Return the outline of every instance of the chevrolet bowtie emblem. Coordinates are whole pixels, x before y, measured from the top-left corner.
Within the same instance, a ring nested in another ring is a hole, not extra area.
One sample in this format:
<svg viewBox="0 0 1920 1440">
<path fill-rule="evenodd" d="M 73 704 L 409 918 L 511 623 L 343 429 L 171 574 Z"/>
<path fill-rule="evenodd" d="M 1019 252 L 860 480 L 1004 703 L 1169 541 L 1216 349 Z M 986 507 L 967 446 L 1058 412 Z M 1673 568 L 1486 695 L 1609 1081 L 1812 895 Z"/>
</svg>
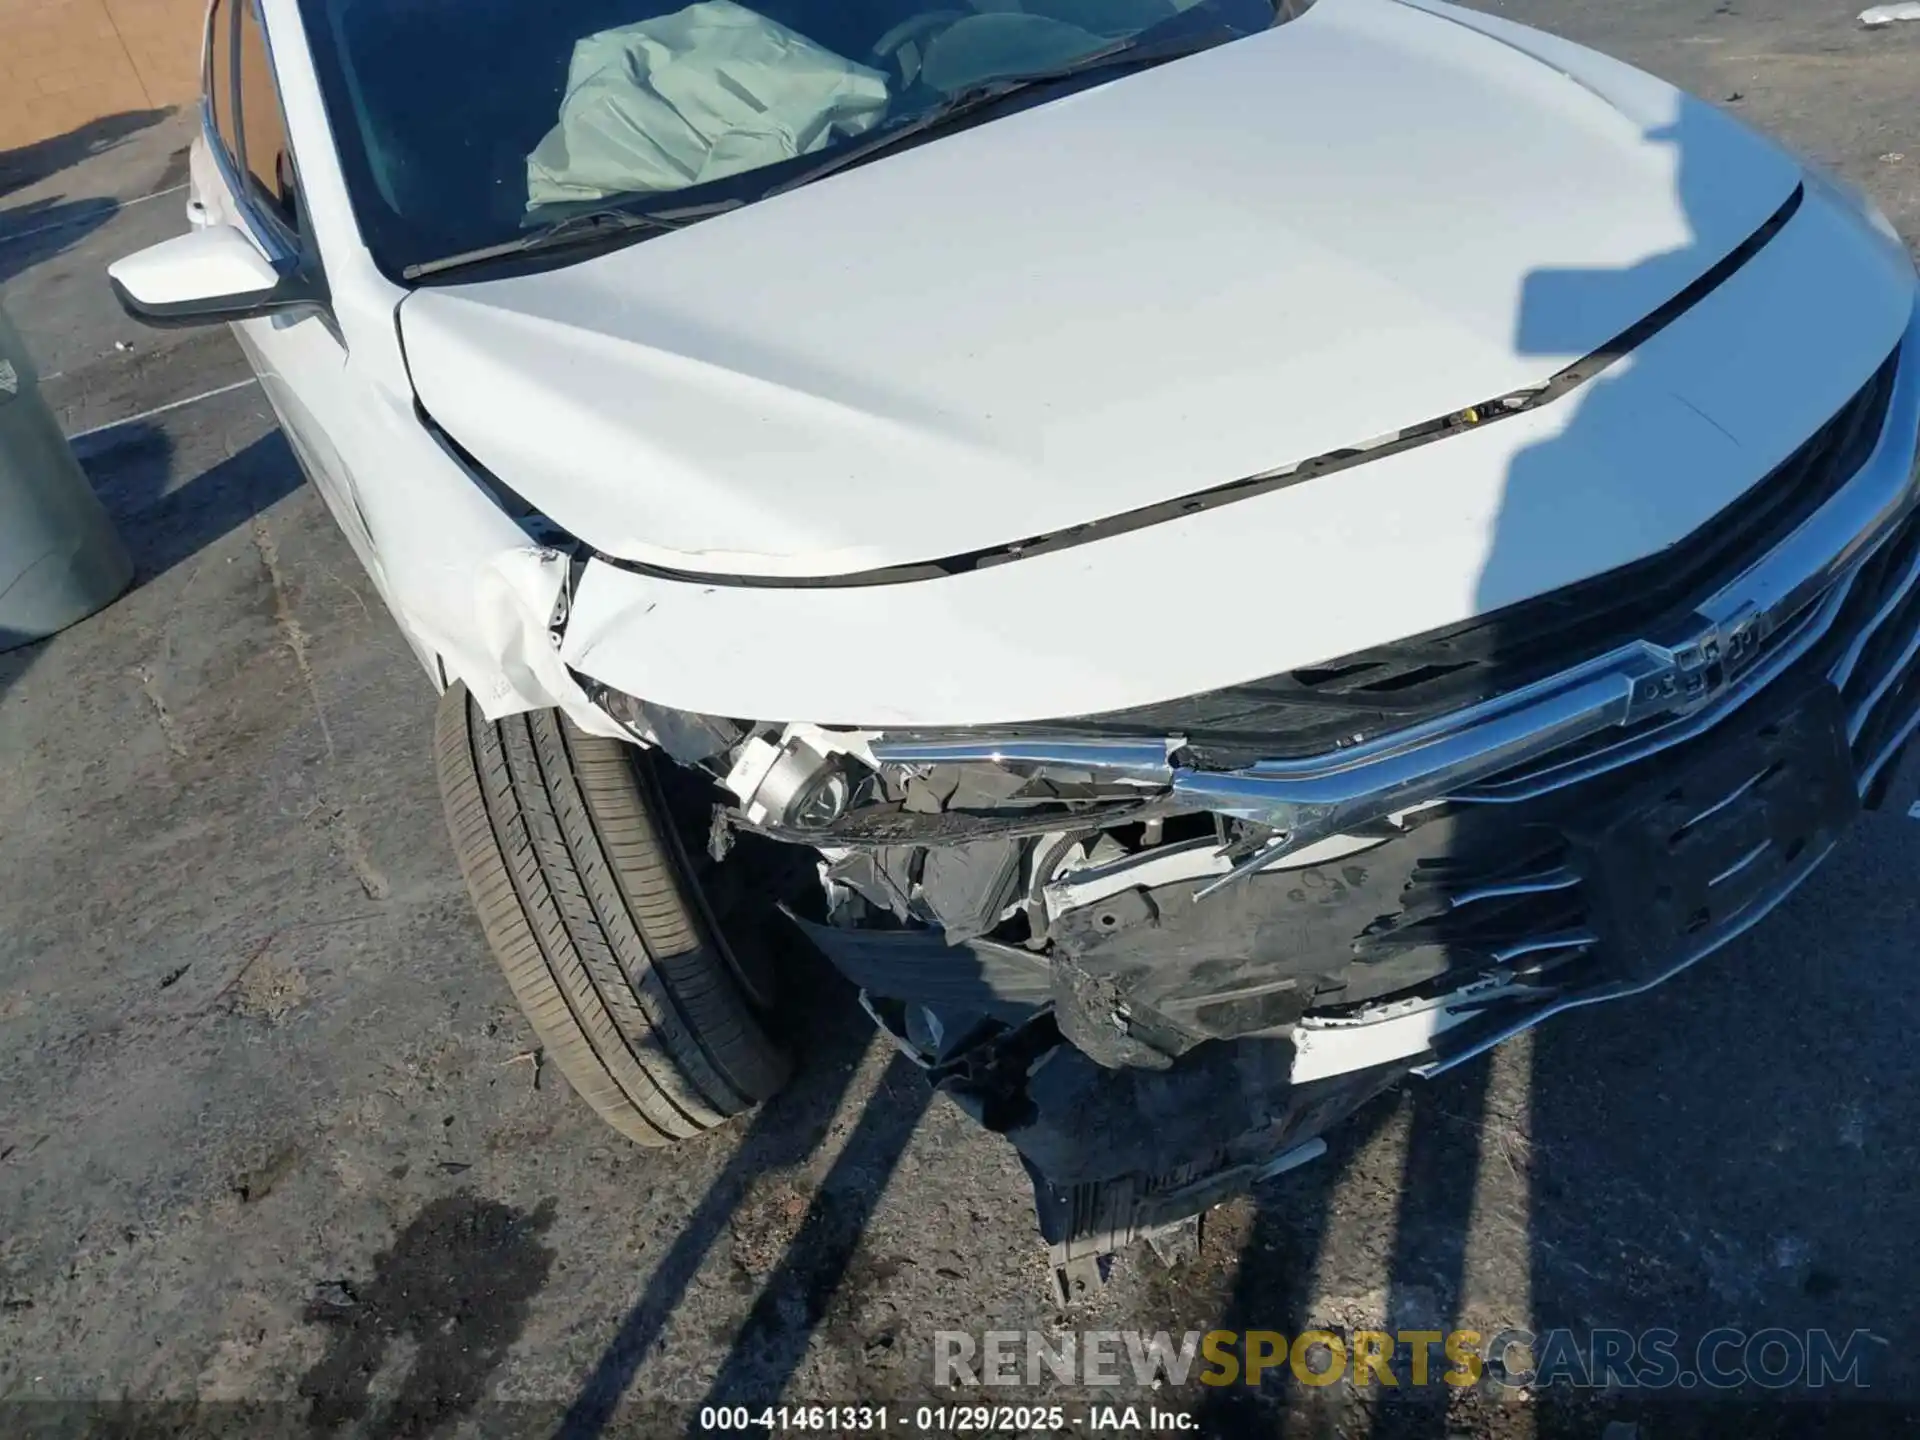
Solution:
<svg viewBox="0 0 1920 1440">
<path fill-rule="evenodd" d="M 1668 647 L 1647 643 L 1643 648 L 1657 662 L 1650 673 L 1635 679 L 1628 724 L 1652 714 L 1687 713 L 1720 697 L 1752 667 L 1771 628 L 1766 614 L 1750 606 L 1727 622 L 1702 621 L 1700 628 L 1686 640 Z"/>
</svg>

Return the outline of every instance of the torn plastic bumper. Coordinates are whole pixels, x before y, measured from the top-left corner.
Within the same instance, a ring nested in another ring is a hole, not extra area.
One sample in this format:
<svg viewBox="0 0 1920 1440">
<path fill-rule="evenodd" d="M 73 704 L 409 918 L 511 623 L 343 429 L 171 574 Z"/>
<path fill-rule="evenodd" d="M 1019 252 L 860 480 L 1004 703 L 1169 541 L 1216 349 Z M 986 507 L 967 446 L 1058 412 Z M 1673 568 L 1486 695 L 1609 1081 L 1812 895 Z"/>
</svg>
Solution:
<svg viewBox="0 0 1920 1440">
<path fill-rule="evenodd" d="M 1251 1039 L 1207 1047 L 1160 1071 L 1108 1071 L 1064 1040 L 1044 1010 L 1017 1024 L 904 1006 L 866 996 L 868 1011 L 904 1054 L 926 1070 L 930 1081 L 984 1126 L 1012 1142 L 1032 1183 L 1039 1227 L 1051 1251 L 1056 1301 L 1065 1304 L 1101 1283 L 1104 1259 L 1143 1237 L 1163 1251 L 1180 1226 L 1263 1180 L 1315 1157 L 1325 1149 L 1318 1137 L 1402 1076 L 1404 1070 L 1390 1066 L 1302 1086 L 1290 1077 L 1291 1047 L 1284 1038 Z"/>
<path fill-rule="evenodd" d="M 1140 1237 L 1167 1243 L 1182 1223 L 1313 1153 L 1313 1142 L 1373 1096 L 1413 1072 L 1434 1073 L 1562 1010 L 1643 991 L 1744 932 L 1812 872 L 1859 809 L 1861 784 L 1840 691 L 1812 668 L 1706 738 L 1614 777 L 1510 807 L 1453 807 L 1360 854 L 1249 881 L 1211 903 L 1198 901 L 1193 879 L 1093 900 L 1055 926 L 1049 955 L 980 938 L 949 945 L 930 929 L 854 930 L 802 921 L 807 936 L 859 985 L 874 1020 L 941 1090 L 1016 1148 L 1029 1175 L 1062 1301 L 1098 1283 L 1101 1259 Z M 1909 711 L 1920 714 L 1920 689 L 1908 678 Z"/>
</svg>

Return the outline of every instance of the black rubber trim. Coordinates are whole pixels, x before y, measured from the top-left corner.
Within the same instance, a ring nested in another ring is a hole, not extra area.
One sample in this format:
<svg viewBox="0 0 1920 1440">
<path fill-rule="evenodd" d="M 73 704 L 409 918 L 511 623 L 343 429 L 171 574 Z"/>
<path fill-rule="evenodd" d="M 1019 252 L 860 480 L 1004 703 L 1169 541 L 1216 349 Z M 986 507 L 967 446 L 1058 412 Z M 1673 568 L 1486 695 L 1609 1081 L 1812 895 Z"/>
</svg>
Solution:
<svg viewBox="0 0 1920 1440">
<path fill-rule="evenodd" d="M 857 588 L 920 582 L 965 573 L 1071 548 L 1274 492 L 1351 467 L 1419 447 L 1551 403 L 1595 377 L 1662 331 L 1741 269 L 1783 229 L 1804 202 L 1804 185 L 1797 185 L 1784 203 L 1748 238 L 1665 303 L 1540 386 L 1491 399 L 1403 429 L 1394 440 L 1369 448 L 1332 450 L 1279 472 L 1266 472 L 1072 527 L 942 558 L 827 576 L 762 575 L 684 570 L 594 552 L 594 558 L 621 570 L 670 581 L 740 588 L 799 589 Z"/>
<path fill-rule="evenodd" d="M 940 929 L 847 929 L 810 921 L 782 902 L 780 910 L 836 968 L 854 984 L 874 995 L 988 1015 L 1017 1024 L 1053 999 L 1053 969 L 1045 956 L 981 937 L 951 942 Z"/>
<path fill-rule="evenodd" d="M 325 314 L 331 323 L 331 295 L 323 274 L 316 268 L 301 267 L 283 276 L 278 285 L 257 293 L 257 298 L 223 297 L 212 301 L 152 302 L 137 299 L 118 278 L 108 276 L 110 289 L 123 312 L 139 324 L 156 329 L 184 329 L 270 317 L 301 308 L 311 308 Z"/>
</svg>

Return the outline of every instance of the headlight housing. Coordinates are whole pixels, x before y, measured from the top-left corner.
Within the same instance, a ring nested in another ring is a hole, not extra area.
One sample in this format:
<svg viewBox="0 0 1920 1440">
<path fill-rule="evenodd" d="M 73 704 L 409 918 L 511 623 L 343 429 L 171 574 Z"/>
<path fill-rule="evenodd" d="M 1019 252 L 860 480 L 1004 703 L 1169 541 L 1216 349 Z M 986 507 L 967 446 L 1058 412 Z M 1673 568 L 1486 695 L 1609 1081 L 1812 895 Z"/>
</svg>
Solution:
<svg viewBox="0 0 1920 1440">
<path fill-rule="evenodd" d="M 879 732 L 735 720 L 665 707 L 575 674 L 593 703 L 641 742 L 661 750 L 678 763 L 704 770 L 738 799 L 737 818 L 748 828 L 806 843 L 960 843 L 990 836 L 1035 835 L 1121 820 L 1164 799 L 1171 783 L 1168 742 L 901 742 Z"/>
</svg>

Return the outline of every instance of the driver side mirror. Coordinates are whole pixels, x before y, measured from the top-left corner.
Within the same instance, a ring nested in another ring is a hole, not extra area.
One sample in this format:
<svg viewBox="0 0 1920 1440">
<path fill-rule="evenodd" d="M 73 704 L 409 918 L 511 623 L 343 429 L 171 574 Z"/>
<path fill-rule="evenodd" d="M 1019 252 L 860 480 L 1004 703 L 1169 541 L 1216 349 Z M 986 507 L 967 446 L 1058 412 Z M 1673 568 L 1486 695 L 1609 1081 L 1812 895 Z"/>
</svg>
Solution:
<svg viewBox="0 0 1920 1440">
<path fill-rule="evenodd" d="M 109 280 L 119 304 L 133 320 L 158 328 L 176 328 L 263 318 L 297 308 L 324 305 L 329 297 L 322 279 L 303 265 L 286 272 L 275 267 L 242 231 L 228 224 L 213 224 L 127 256 L 108 267 Z"/>
</svg>

